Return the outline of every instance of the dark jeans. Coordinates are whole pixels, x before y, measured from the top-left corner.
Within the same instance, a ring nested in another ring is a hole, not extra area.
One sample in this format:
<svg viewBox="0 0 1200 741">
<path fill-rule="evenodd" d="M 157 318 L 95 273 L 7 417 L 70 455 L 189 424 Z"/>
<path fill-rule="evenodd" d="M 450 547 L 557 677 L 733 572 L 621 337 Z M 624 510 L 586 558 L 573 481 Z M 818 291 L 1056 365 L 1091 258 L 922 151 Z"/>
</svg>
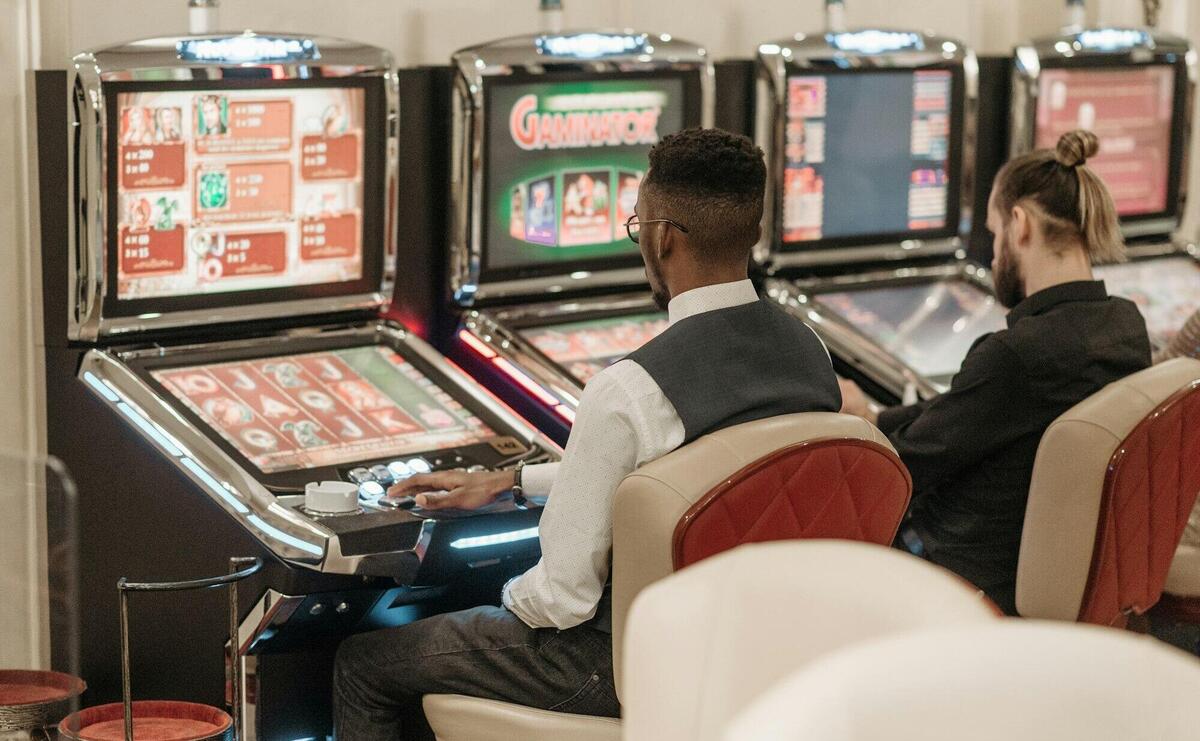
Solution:
<svg viewBox="0 0 1200 741">
<path fill-rule="evenodd" d="M 566 630 L 530 628 L 505 608 L 487 606 L 435 616 L 399 627 L 352 636 L 343 642 L 337 654 L 334 678 L 334 736 L 340 741 L 364 741 L 430 738 L 420 707 L 422 694 L 452 693 L 492 699 L 554 711 L 614 717 L 619 715 L 613 676 L 611 635 L 584 625 Z"/>
</svg>

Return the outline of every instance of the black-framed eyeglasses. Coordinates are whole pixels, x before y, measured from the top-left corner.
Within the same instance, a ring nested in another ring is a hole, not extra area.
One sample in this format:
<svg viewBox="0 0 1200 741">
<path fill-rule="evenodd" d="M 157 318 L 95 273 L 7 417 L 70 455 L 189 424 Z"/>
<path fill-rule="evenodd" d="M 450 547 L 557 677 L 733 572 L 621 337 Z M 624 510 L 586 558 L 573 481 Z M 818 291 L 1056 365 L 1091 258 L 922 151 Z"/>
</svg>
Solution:
<svg viewBox="0 0 1200 741">
<path fill-rule="evenodd" d="M 686 234 L 689 230 L 684 226 L 670 219 L 654 219 L 642 221 L 635 214 L 630 216 L 625 223 L 625 227 L 629 238 L 633 243 L 638 244 L 641 226 L 645 224 L 660 223 L 666 223 Z"/>
</svg>

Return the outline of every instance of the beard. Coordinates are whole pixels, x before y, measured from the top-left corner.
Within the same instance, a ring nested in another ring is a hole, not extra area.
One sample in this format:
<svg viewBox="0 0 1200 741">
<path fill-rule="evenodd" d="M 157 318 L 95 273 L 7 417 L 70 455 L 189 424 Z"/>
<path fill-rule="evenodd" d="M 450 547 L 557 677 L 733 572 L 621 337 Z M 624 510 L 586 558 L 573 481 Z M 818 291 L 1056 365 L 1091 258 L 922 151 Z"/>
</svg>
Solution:
<svg viewBox="0 0 1200 741">
<path fill-rule="evenodd" d="M 660 310 L 666 311 L 671 298 L 662 275 L 661 269 L 655 258 L 646 255 L 644 259 L 646 276 L 651 289 L 653 301 Z"/>
<path fill-rule="evenodd" d="M 998 250 L 993 279 L 997 301 L 1006 308 L 1010 309 L 1014 307 L 1026 298 L 1025 285 L 1019 269 L 1018 261 L 1013 257 L 1011 249 L 1006 238 L 1002 236 L 1000 242 L 997 246 Z"/>
</svg>

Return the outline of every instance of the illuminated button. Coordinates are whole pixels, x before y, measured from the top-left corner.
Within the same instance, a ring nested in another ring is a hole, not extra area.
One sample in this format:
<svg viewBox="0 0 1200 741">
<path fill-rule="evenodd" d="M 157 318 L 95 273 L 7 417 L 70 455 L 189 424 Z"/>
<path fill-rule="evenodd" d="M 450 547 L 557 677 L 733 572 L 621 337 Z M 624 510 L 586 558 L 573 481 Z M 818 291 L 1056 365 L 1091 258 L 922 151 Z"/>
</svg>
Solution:
<svg viewBox="0 0 1200 741">
<path fill-rule="evenodd" d="M 370 472 L 376 480 L 386 484 L 392 482 L 393 477 L 388 467 L 384 465 L 381 464 L 370 467 Z"/>
<path fill-rule="evenodd" d="M 395 480 L 400 480 L 409 477 L 414 473 L 408 464 L 402 461 L 397 460 L 389 463 L 387 468 Z"/>
<path fill-rule="evenodd" d="M 420 474 L 430 473 L 433 469 L 428 462 L 420 458 L 415 458 L 407 461 L 407 465 L 411 469 L 413 473 Z"/>
<path fill-rule="evenodd" d="M 385 490 L 383 485 L 375 481 L 367 481 L 359 485 L 359 497 L 366 499 L 375 499 L 385 495 Z"/>
<path fill-rule="evenodd" d="M 374 478 L 370 470 L 364 467 L 358 467 L 349 471 L 347 475 L 352 482 L 361 484 L 365 482 L 372 481 Z"/>
</svg>

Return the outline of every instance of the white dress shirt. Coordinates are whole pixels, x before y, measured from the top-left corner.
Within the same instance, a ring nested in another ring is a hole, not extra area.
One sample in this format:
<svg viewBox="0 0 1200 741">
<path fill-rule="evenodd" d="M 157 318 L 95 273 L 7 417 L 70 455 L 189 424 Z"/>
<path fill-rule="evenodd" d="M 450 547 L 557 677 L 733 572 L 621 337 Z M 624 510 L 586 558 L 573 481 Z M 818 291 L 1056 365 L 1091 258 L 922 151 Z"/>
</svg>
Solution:
<svg viewBox="0 0 1200 741">
<path fill-rule="evenodd" d="M 528 495 L 549 495 L 539 523 L 542 557 L 534 567 L 509 582 L 503 590 L 503 604 L 531 627 L 571 628 L 593 618 L 609 573 L 609 558 L 612 542 L 612 501 L 618 485 L 630 472 L 678 448 L 685 438 L 684 424 L 657 384 L 639 364 L 623 359 L 594 376 L 585 387 L 561 462 L 525 467 L 522 485 Z M 697 288 L 674 297 L 668 305 L 669 324 L 705 312 L 747 304 L 759 299 L 749 279 Z"/>
</svg>

